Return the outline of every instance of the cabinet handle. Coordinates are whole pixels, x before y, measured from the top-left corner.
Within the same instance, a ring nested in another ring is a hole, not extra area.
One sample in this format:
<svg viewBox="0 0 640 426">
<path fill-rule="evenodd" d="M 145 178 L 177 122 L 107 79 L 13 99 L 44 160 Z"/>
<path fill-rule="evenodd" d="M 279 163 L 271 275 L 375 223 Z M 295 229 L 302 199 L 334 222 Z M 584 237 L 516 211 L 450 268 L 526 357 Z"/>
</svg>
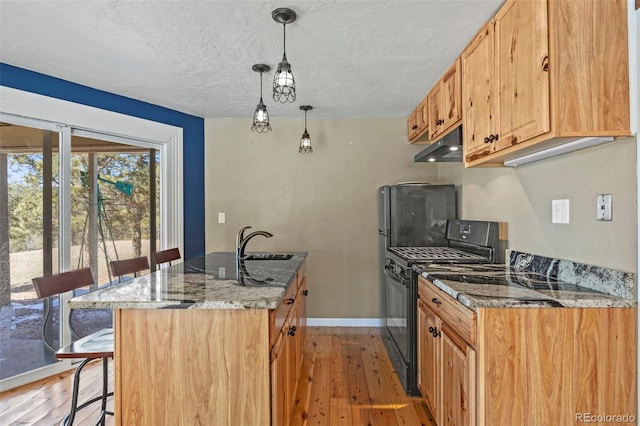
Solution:
<svg viewBox="0 0 640 426">
<path fill-rule="evenodd" d="M 411 128 L 413 130 L 415 130 L 419 127 L 417 125 L 413 125 Z"/>
<path fill-rule="evenodd" d="M 438 306 L 442 305 L 441 304 L 441 301 L 440 301 L 436 298 L 435 297 L 431 299 L 432 303 L 433 303 Z"/>
<path fill-rule="evenodd" d="M 288 335 L 293 336 L 295 336 L 296 330 L 296 326 L 292 326 L 288 331 Z"/>
<path fill-rule="evenodd" d="M 308 296 L 309 291 L 306 289 L 305 290 L 304 289 L 302 293 L 304 296 Z"/>
<path fill-rule="evenodd" d="M 486 143 L 490 143 L 490 141 L 491 141 L 489 137 L 485 137 L 484 140 L 485 145 Z"/>
<path fill-rule="evenodd" d="M 429 327 L 429 331 L 435 339 L 436 338 L 441 336 L 441 332 L 436 328 L 434 327 Z"/>
<path fill-rule="evenodd" d="M 290 305 L 294 303 L 296 301 L 292 298 L 288 298 L 287 300 L 286 298 L 286 304 Z"/>
<path fill-rule="evenodd" d="M 499 139 L 499 135 L 497 134 L 495 135 L 493 136 L 495 136 L 495 140 L 498 140 Z"/>
</svg>

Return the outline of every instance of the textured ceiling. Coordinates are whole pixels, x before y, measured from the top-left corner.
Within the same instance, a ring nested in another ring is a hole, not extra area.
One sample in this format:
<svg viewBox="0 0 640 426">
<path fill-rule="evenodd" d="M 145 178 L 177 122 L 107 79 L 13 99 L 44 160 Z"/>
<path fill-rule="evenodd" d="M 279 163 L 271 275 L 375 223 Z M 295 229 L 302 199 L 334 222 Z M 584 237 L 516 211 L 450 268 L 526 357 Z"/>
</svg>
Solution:
<svg viewBox="0 0 640 426">
<path fill-rule="evenodd" d="M 259 75 L 251 70 L 253 63 L 266 63 L 273 68 L 264 78 L 264 99 L 271 117 L 300 117 L 299 105 L 313 104 L 315 117 L 400 117 L 408 115 L 436 80 L 458 55 L 484 22 L 492 16 L 504 0 L 344 1 L 334 0 L 308 1 L 290 0 L 284 1 L 14 1 L 0 0 L 0 61 L 110 92 L 130 97 L 202 117 L 223 118 L 250 117 L 259 99 Z M 272 73 L 282 55 L 282 26 L 271 19 L 271 10 L 288 6 L 296 11 L 298 19 L 287 27 L 287 53 L 297 84 L 297 101 L 293 104 L 277 104 L 271 98 Z"/>
</svg>

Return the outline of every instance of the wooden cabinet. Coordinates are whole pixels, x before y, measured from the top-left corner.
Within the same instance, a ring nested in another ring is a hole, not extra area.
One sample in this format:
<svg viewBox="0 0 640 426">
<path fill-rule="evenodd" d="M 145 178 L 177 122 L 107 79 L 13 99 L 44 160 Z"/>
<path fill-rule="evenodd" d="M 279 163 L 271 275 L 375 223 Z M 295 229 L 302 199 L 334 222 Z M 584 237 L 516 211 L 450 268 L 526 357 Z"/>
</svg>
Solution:
<svg viewBox="0 0 640 426">
<path fill-rule="evenodd" d="M 466 314 L 460 316 L 456 313 L 459 309 L 431 285 L 421 280 L 418 304 L 418 386 L 432 415 L 438 425 L 466 425 L 475 424 L 475 350 L 457 334 L 456 330 L 461 330 L 469 338 L 467 331 L 476 330 L 473 326 L 469 327 L 469 317 L 475 322 L 475 316 Z M 437 313 L 442 313 L 446 319 L 441 318 Z M 476 341 L 475 336 L 469 340 Z M 461 307 L 472 314 L 467 308 Z M 450 325 L 455 325 L 455 329 Z"/>
<path fill-rule="evenodd" d="M 440 417 L 442 425 L 469 425 L 475 423 L 475 415 L 476 403 L 475 394 L 476 388 L 475 377 L 476 369 L 475 350 L 450 329 L 444 326 L 437 338 L 441 338 L 442 351 L 441 374 L 441 399 L 442 403 Z"/>
<path fill-rule="evenodd" d="M 496 15 L 494 23 L 495 51 L 495 82 L 498 92 L 498 113 L 499 130 L 493 143 L 498 151 L 549 131 L 549 60 L 547 6 L 546 1 L 526 1 L 520 0 L 506 3 Z"/>
<path fill-rule="evenodd" d="M 428 101 L 427 97 L 425 97 L 409 116 L 408 121 L 408 138 L 410 143 L 428 143 Z"/>
<path fill-rule="evenodd" d="M 428 126 L 430 134 L 429 138 L 431 142 L 435 142 L 451 130 L 453 130 L 461 121 L 462 116 L 461 99 L 461 64 L 459 58 L 454 63 L 443 75 L 433 87 L 427 96 L 428 112 Z"/>
<path fill-rule="evenodd" d="M 495 151 L 495 144 L 490 144 L 490 137 L 498 134 L 497 123 L 494 54 L 494 29 L 493 22 L 489 22 L 479 33 L 463 53 L 461 57 L 461 65 L 463 78 L 462 87 L 463 109 L 463 143 L 465 159 L 487 155 Z"/>
<path fill-rule="evenodd" d="M 505 160 L 585 137 L 630 135 L 628 42 L 627 33 L 627 5 L 625 0 L 542 1 L 508 0 L 489 23 L 482 29 L 461 55 L 462 75 L 464 158 L 466 167 L 484 164 L 502 165 Z"/>
<path fill-rule="evenodd" d="M 438 423 L 440 421 L 439 416 L 440 403 L 439 399 L 442 394 L 439 392 L 441 380 L 441 349 L 440 340 L 437 339 L 437 331 L 441 329 L 441 320 L 428 308 L 422 300 L 418 300 L 418 329 L 417 333 L 418 339 L 418 387 L 424 398 L 427 406 Z"/>
<path fill-rule="evenodd" d="M 274 328 L 275 343 L 272 347 L 271 356 L 271 399 L 272 421 L 273 426 L 289 425 L 295 401 L 295 396 L 301 370 L 304 347 L 306 339 L 306 299 L 307 295 L 306 282 L 304 275 L 304 268 L 300 269 L 295 281 L 286 292 L 283 302 L 275 312 L 274 317 L 281 317 L 284 309 L 285 318 L 280 328 Z M 274 325 L 281 323 L 274 321 Z"/>
<path fill-rule="evenodd" d="M 288 376 L 288 361 L 286 347 L 285 343 L 287 339 L 284 335 L 280 334 L 272 350 L 271 359 L 271 366 L 270 370 L 271 376 L 271 425 L 288 425 L 289 421 L 288 398 L 287 394 L 288 386 L 287 382 Z"/>
<path fill-rule="evenodd" d="M 578 415 L 588 413 L 637 414 L 636 338 L 637 334 L 637 308 L 538 308 L 534 307 L 469 309 L 424 279 L 420 277 L 418 308 L 418 379 L 421 392 L 438 425 L 467 425 L 576 424 Z"/>
</svg>

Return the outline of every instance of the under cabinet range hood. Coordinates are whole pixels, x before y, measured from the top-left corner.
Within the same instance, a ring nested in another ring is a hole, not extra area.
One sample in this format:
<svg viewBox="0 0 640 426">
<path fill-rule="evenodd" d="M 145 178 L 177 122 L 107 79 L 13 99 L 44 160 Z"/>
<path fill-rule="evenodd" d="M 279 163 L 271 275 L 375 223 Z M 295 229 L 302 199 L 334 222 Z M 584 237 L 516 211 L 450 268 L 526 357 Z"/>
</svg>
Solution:
<svg viewBox="0 0 640 426">
<path fill-rule="evenodd" d="M 463 158 L 462 131 L 462 126 L 458 126 L 458 127 L 436 142 L 435 142 L 428 146 L 423 150 L 414 155 L 414 162 L 462 162 Z"/>
</svg>

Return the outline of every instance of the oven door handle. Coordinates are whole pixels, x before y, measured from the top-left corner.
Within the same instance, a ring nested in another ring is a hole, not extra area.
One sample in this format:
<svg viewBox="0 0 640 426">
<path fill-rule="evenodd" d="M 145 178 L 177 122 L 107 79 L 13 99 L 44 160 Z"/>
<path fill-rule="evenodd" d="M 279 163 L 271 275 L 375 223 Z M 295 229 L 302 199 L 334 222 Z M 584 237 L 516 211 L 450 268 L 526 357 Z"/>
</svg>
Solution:
<svg viewBox="0 0 640 426">
<path fill-rule="evenodd" d="M 394 269 L 386 265 L 385 265 L 384 269 L 387 276 L 393 281 L 399 285 L 403 287 L 409 287 L 409 278 L 405 278 L 403 274 L 397 274 L 394 270 Z"/>
<path fill-rule="evenodd" d="M 384 269 L 387 276 L 392 280 L 398 283 L 398 284 L 405 285 L 401 282 L 403 281 L 401 277 L 397 274 L 395 272 L 393 268 L 389 266 L 385 265 Z"/>
</svg>

